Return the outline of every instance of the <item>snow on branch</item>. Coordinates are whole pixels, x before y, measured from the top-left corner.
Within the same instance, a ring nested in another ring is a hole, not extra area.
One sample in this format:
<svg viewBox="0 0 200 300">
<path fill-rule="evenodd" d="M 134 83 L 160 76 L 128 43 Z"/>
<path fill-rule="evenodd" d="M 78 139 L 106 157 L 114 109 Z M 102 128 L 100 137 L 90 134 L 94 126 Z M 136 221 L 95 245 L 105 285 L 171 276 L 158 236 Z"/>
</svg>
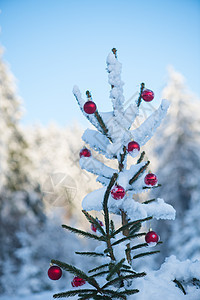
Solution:
<svg viewBox="0 0 200 300">
<path fill-rule="evenodd" d="M 131 131 L 131 133 L 134 138 L 141 146 L 145 144 L 154 134 L 156 130 L 160 125 L 165 116 L 166 116 L 168 108 L 169 108 L 169 104 L 168 100 L 162 100 L 162 102 L 159 108 L 150 116 L 143 122 L 141 126 L 136 129 Z M 128 142 L 129 137 L 128 135 L 126 139 Z"/>
<path fill-rule="evenodd" d="M 116 53 L 116 49 L 113 48 L 112 52 L 108 54 L 107 61 L 108 81 L 111 86 L 110 97 L 112 101 L 114 110 L 114 115 L 116 110 L 121 111 L 123 110 L 124 97 L 123 94 L 123 87 L 124 83 L 121 80 L 121 71 L 122 67 L 121 63 L 117 60 Z"/>
<path fill-rule="evenodd" d="M 107 166 L 103 163 L 99 161 L 93 157 L 92 156 L 90 157 L 81 157 L 79 162 L 82 169 L 84 169 L 96 175 L 99 175 L 107 178 L 111 178 L 113 174 L 117 172 L 118 171 Z"/>
<path fill-rule="evenodd" d="M 112 153 L 108 153 L 107 150 L 108 145 L 110 145 L 110 143 L 106 136 L 101 133 L 98 132 L 98 131 L 90 129 L 86 129 L 82 137 L 82 140 L 86 142 L 86 143 L 90 145 L 90 147 L 102 154 L 103 154 L 108 158 L 113 158 L 113 157 Z"/>
<path fill-rule="evenodd" d="M 103 130 L 100 125 L 96 118 L 93 114 L 89 114 L 85 113 L 84 108 L 83 110 L 84 104 L 88 101 L 83 100 L 81 93 L 78 87 L 79 86 L 74 86 L 73 91 L 73 93 L 76 99 L 83 114 L 100 132 L 104 133 Z"/>
</svg>

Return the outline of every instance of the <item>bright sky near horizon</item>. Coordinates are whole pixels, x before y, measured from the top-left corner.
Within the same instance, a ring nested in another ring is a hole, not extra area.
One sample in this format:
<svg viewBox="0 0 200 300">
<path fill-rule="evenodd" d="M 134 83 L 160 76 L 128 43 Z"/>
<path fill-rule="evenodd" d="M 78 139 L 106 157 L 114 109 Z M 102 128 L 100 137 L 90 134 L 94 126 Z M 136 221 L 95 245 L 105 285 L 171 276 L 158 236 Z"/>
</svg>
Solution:
<svg viewBox="0 0 200 300">
<path fill-rule="evenodd" d="M 176 70 L 181 72 L 186 79 L 187 85 L 192 92 L 199 96 L 200 88 L 200 0 L 171 0 L 167 1 L 153 0 L 136 1 L 132 0 L 103 0 L 99 1 L 83 0 L 60 0 L 56 1 L 50 0 L 0 0 L 0 21 L 1 31 L 0 38 L 1 44 L 5 49 L 4 60 L 8 62 L 14 75 L 17 79 L 19 93 L 23 100 L 26 112 L 23 118 L 23 124 L 30 124 L 38 122 L 45 124 L 54 121 L 61 125 L 68 125 L 77 120 L 84 125 L 86 124 L 72 93 L 72 89 L 75 84 L 81 89 L 83 95 L 88 88 L 92 92 L 93 100 L 97 103 L 99 111 L 111 110 L 105 60 L 112 47 L 118 48 L 118 58 L 122 64 L 122 79 L 125 83 L 124 92 L 126 99 L 130 98 L 139 88 L 141 82 L 145 82 L 146 86 L 154 91 L 157 97 L 155 103 L 159 102 L 161 92 L 167 78 L 167 65 L 173 65 Z"/>
</svg>

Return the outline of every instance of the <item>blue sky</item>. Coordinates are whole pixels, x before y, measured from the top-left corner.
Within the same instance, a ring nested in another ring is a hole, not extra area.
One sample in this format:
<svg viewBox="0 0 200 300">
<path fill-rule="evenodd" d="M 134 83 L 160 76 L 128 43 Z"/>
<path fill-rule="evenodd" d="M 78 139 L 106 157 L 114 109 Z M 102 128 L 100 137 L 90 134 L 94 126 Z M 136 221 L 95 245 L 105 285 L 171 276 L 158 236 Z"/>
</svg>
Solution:
<svg viewBox="0 0 200 300">
<path fill-rule="evenodd" d="M 200 0 L 171 0 L 167 1 L 153 0 L 145 1 L 125 0 L 106 1 L 72 0 L 0 0 L 0 7 L 1 11 L 0 20 L 1 31 L 0 40 L 5 49 L 4 59 L 10 64 L 11 69 L 18 81 L 19 94 L 23 99 L 26 112 L 23 118 L 23 123 L 28 124 L 39 122 L 45 125 L 54 120 L 61 125 L 70 125 L 75 119 L 84 125 L 87 124 L 80 112 L 72 93 L 73 84 L 78 85 L 83 93 L 88 89 L 92 92 L 93 99 L 97 104 L 99 110 L 110 110 L 111 106 L 109 98 L 109 86 L 107 82 L 106 63 L 106 56 L 113 47 L 117 47 L 119 61 L 123 63 L 122 79 L 125 83 L 124 90 L 127 100 L 139 89 L 140 82 L 144 81 L 147 87 L 155 91 L 156 97 L 155 104 L 159 102 L 161 90 L 166 82 L 168 65 L 172 65 L 186 77 L 188 88 L 199 96 L 200 88 Z"/>
</svg>

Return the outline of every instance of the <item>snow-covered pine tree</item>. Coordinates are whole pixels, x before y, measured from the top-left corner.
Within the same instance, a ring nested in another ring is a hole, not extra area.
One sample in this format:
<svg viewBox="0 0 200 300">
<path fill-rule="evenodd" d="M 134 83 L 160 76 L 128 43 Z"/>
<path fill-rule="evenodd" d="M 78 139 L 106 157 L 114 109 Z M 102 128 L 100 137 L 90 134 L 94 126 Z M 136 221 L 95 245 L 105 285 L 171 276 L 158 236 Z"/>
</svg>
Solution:
<svg viewBox="0 0 200 300">
<path fill-rule="evenodd" d="M 91 228 L 96 234 L 65 225 L 61 227 L 84 237 L 99 241 L 100 245 L 92 252 L 76 252 L 77 255 L 94 257 L 98 257 L 102 261 L 95 268 L 82 270 L 70 264 L 52 259 L 48 273 L 50 278 L 55 280 L 61 277 L 62 269 L 75 275 L 71 286 L 79 288 L 53 295 L 57 298 L 78 296 L 78 299 L 126 299 L 139 292 L 134 281 L 135 278 L 141 278 L 146 275 L 145 272 L 138 272 L 134 268 L 134 260 L 159 252 L 150 250 L 148 246 L 153 246 L 159 243 L 159 238 L 156 232 L 150 230 L 146 233 L 142 224 L 152 219 L 175 219 L 175 211 L 171 205 L 165 203 L 163 199 L 156 198 L 140 203 L 134 199 L 134 195 L 142 193 L 147 190 L 159 187 L 156 174 L 146 172 L 150 162 L 144 160 L 145 155 L 144 151 L 139 154 L 140 149 L 153 135 L 168 111 L 168 102 L 164 99 L 159 108 L 148 117 L 138 128 L 131 130 L 131 126 L 139 112 L 141 101 L 152 101 L 154 92 L 146 89 L 142 82 L 138 100 L 124 110 L 123 84 L 121 80 L 121 64 L 117 61 L 116 48 L 107 57 L 107 68 L 111 89 L 110 96 L 113 106 L 113 111 L 105 113 L 98 112 L 96 105 L 92 100 L 91 93 L 87 91 L 87 102 L 83 99 L 77 86 L 73 91 L 77 101 L 83 113 L 97 130 L 87 128 L 82 138 L 93 150 L 104 155 L 108 159 L 117 160 L 118 168 L 114 169 L 94 158 L 90 150 L 85 148 L 80 151 L 80 162 L 81 168 L 98 175 L 97 180 L 104 186 L 100 189 L 96 190 L 86 196 L 82 203 L 84 215 L 91 224 Z M 168 281 L 171 289 L 175 285 L 180 288 L 182 295 L 186 293 L 176 276 L 188 280 L 188 274 L 184 274 L 185 265 L 192 270 L 190 276 L 197 273 L 197 265 L 190 265 L 189 261 L 181 265 L 175 258 L 171 258 L 156 275 L 144 282 L 149 290 L 152 281 L 159 285 L 158 276 L 163 277 L 160 283 L 161 293 L 168 292 L 167 286 L 163 289 L 163 284 Z M 104 224 L 89 213 L 90 210 L 103 211 Z M 127 170 L 126 162 L 128 154 L 136 158 L 135 163 Z M 115 214 L 122 220 L 120 226 L 116 221 Z M 154 287 L 151 295 L 157 294 Z M 167 265 L 170 269 L 167 275 Z M 79 287 L 85 284 L 85 288 Z"/>
<path fill-rule="evenodd" d="M 200 146 L 200 119 L 199 115 L 200 105 L 199 101 L 195 101 L 195 96 L 189 92 L 187 90 L 183 76 L 171 67 L 169 70 L 169 78 L 168 83 L 163 91 L 163 97 L 171 100 L 171 106 L 168 114 L 165 120 L 155 136 L 157 143 L 153 146 L 157 159 L 157 173 L 159 178 L 162 178 L 162 181 L 168 183 L 162 185 L 161 188 L 156 190 L 156 197 L 162 195 L 166 201 L 172 205 L 176 210 L 176 218 L 175 222 L 166 221 L 162 221 L 155 225 L 160 231 L 163 241 L 167 241 L 163 250 L 158 256 L 157 261 L 163 261 L 165 257 L 174 254 L 180 259 L 191 258 L 189 259 L 200 258 L 200 246 L 198 221 L 200 216 L 199 208 L 200 188 L 199 176 L 200 164 L 200 156 L 199 152 Z"/>
</svg>

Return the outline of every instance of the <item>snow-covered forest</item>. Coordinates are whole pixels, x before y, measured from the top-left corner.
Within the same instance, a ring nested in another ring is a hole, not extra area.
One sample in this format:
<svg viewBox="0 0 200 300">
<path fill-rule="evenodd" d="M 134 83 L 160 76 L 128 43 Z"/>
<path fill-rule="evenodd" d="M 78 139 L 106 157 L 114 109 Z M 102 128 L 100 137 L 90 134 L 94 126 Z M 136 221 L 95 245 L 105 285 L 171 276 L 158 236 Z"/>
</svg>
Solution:
<svg viewBox="0 0 200 300">
<path fill-rule="evenodd" d="M 62 128 L 55 124 L 45 127 L 39 124 L 27 127 L 21 125 L 20 121 L 23 116 L 23 108 L 21 100 L 17 93 L 14 77 L 1 56 L 0 62 L 0 231 L 1 250 L 0 255 L 0 300 L 15 299 L 52 299 L 53 292 L 71 287 L 72 276 L 66 272 L 61 280 L 52 283 L 47 275 L 50 260 L 53 258 L 69 262 L 81 268 L 88 263 L 92 269 L 93 263 L 74 255 L 74 251 L 95 248 L 96 244 L 83 238 L 79 238 L 63 230 L 60 225 L 66 223 L 88 229 L 89 227 L 81 213 L 81 201 L 87 194 L 100 187 L 100 182 L 108 179 L 100 177 L 97 183 L 95 175 L 89 173 L 90 167 L 82 163 L 83 171 L 79 165 L 79 153 L 84 144 L 81 138 L 83 131 L 80 125 L 76 124 L 69 128 Z M 200 161 L 199 151 L 200 147 L 200 101 L 191 93 L 187 89 L 182 75 L 171 68 L 162 97 L 170 101 L 170 108 L 166 118 L 152 139 L 145 147 L 146 153 L 153 163 L 152 167 L 158 176 L 161 187 L 153 190 L 152 197 L 162 198 L 176 209 L 176 219 L 152 221 L 152 225 L 162 238 L 163 243 L 160 247 L 161 252 L 148 260 L 141 260 L 141 266 L 149 263 L 148 267 L 150 271 L 146 279 L 137 284 L 143 292 L 129 299 L 159 299 L 166 286 L 166 281 L 175 272 L 183 281 L 193 293 L 193 298 L 189 295 L 184 295 L 169 282 L 169 292 L 166 299 L 200 299 L 199 283 L 190 282 L 191 276 L 199 278 L 200 256 L 200 185 L 199 181 Z M 87 130 L 88 136 L 84 134 L 83 139 L 93 148 L 92 131 Z M 116 150 L 110 146 L 107 158 Z M 150 200 L 151 194 L 146 192 L 143 197 Z M 157 284 L 161 294 L 156 294 L 156 287 L 151 287 Z M 107 160 L 101 156 L 102 164 Z M 111 164 L 109 168 L 115 168 L 115 164 Z M 145 298 L 148 290 L 149 296 Z M 76 89 L 75 94 L 79 96 Z"/>
</svg>

